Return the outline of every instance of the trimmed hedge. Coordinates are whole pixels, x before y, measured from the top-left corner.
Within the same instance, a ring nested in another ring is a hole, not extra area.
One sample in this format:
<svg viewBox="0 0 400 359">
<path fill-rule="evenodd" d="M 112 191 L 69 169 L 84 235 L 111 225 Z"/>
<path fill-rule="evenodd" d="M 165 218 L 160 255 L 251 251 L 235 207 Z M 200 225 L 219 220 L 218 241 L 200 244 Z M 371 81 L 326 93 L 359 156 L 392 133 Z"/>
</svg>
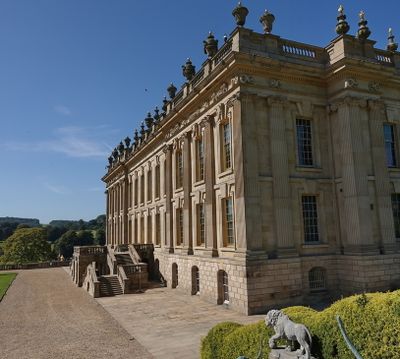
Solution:
<svg viewBox="0 0 400 359">
<path fill-rule="evenodd" d="M 321 359 L 355 359 L 347 347 L 340 333 L 336 320 L 336 314 L 341 316 L 348 336 L 364 359 L 389 359 L 400 358 L 400 290 L 389 293 L 377 293 L 352 296 L 338 301 L 325 310 L 320 312 L 304 307 L 290 307 L 283 310 L 293 321 L 305 324 L 311 331 L 313 338 L 312 353 Z M 265 327 L 264 321 L 248 325 L 241 325 L 233 323 L 221 323 L 214 327 L 202 341 L 201 354 L 201 359 L 227 359 L 236 358 L 241 355 L 251 358 L 256 358 L 259 351 L 261 338 L 263 343 L 263 353 L 262 358 L 268 358 L 268 339 L 273 334 L 273 330 Z M 208 350 L 212 347 L 213 351 Z"/>
</svg>

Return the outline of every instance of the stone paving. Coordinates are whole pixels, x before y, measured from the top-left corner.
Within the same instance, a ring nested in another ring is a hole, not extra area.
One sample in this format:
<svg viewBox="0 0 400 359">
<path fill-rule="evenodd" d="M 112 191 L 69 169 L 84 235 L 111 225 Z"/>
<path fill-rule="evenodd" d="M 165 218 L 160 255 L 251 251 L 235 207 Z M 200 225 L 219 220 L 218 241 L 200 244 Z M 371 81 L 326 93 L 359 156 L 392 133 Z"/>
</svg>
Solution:
<svg viewBox="0 0 400 359">
<path fill-rule="evenodd" d="M 102 358 L 112 359 L 133 358 L 148 359 L 153 357 L 130 335 L 92 298 L 81 288 L 76 287 L 64 269 L 60 268 L 41 269 L 18 271 L 18 275 L 0 304 L 0 359 L 80 359 Z"/>
<path fill-rule="evenodd" d="M 264 319 L 263 315 L 248 317 L 225 308 L 205 302 L 197 296 L 191 296 L 180 292 L 176 289 L 158 288 L 149 290 L 144 293 L 98 298 L 97 301 L 134 337 L 156 358 L 171 359 L 196 359 L 200 357 L 200 339 L 205 336 L 211 327 L 222 321 L 233 321 L 241 323 L 249 323 Z"/>
</svg>

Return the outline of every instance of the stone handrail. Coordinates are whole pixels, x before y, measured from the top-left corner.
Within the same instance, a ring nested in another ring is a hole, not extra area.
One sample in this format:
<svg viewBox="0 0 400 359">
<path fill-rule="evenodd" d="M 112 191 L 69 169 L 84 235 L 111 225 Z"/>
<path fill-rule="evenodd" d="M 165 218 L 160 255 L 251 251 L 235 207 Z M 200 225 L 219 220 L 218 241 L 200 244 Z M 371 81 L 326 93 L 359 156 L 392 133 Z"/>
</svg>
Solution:
<svg viewBox="0 0 400 359">
<path fill-rule="evenodd" d="M 376 59 L 377 61 L 384 65 L 393 66 L 394 64 L 389 52 L 384 50 L 376 49 L 375 48 L 375 53 Z"/>
<path fill-rule="evenodd" d="M 326 58 L 326 54 L 324 49 L 319 47 L 301 43 L 295 41 L 291 41 L 284 39 L 279 39 L 279 46 L 284 56 L 291 56 L 303 58 L 309 60 L 315 61 L 321 63 Z"/>
<path fill-rule="evenodd" d="M 138 253 L 133 245 L 129 245 L 128 248 L 130 257 L 131 257 L 133 263 L 135 264 L 139 264 L 141 261 L 141 259 Z"/>
<path fill-rule="evenodd" d="M 194 87 L 203 79 L 204 75 L 204 68 L 200 69 L 202 70 L 199 70 L 193 78 L 191 82 L 192 86 L 193 87 Z"/>
<path fill-rule="evenodd" d="M 117 261 L 114 254 L 112 249 L 110 245 L 107 245 L 107 262 L 109 267 L 110 273 L 111 274 L 116 274 L 117 272 Z"/>
<path fill-rule="evenodd" d="M 123 266 L 119 265 L 118 268 L 117 272 L 118 278 L 122 288 L 122 292 L 125 293 L 128 288 L 128 285 L 129 279 L 126 274 Z"/>
<path fill-rule="evenodd" d="M 218 65 L 232 50 L 232 43 L 233 45 L 232 39 L 230 39 L 222 46 L 214 57 L 213 59 L 213 63 L 214 67 Z"/>
<path fill-rule="evenodd" d="M 106 248 L 103 246 L 75 246 L 74 249 L 74 254 L 84 255 L 91 254 L 105 254 L 106 252 Z"/>
<path fill-rule="evenodd" d="M 126 275 L 128 276 L 132 274 L 141 273 L 147 271 L 146 266 L 147 268 L 147 264 L 143 263 L 139 264 L 131 265 L 124 266 L 124 270 Z"/>
</svg>

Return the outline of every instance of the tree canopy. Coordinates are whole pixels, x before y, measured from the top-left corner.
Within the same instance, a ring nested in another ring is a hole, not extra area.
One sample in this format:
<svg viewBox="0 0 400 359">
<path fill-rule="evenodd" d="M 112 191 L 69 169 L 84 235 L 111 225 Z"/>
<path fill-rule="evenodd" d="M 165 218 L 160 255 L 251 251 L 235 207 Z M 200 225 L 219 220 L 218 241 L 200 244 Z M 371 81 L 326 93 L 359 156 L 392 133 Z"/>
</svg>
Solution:
<svg viewBox="0 0 400 359">
<path fill-rule="evenodd" d="M 54 258 L 54 254 L 51 249 L 50 245 L 47 241 L 47 233 L 45 229 L 41 228 L 22 228 L 16 230 L 4 243 L 3 248 L 4 254 L 1 258 L 1 261 L 5 263 L 15 263 L 19 264 L 26 263 L 41 262 L 50 260 Z"/>
</svg>

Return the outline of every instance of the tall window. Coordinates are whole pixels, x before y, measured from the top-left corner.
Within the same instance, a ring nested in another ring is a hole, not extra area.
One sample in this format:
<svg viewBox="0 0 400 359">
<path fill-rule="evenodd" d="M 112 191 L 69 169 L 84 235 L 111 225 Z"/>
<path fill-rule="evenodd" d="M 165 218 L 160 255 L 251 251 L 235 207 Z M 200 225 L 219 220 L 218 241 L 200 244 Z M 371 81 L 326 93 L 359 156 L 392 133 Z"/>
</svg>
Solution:
<svg viewBox="0 0 400 359">
<path fill-rule="evenodd" d="M 183 154 L 181 150 L 178 150 L 176 153 L 176 188 L 178 189 L 182 187 L 183 185 Z"/>
<path fill-rule="evenodd" d="M 196 167 L 197 171 L 196 176 L 198 181 L 204 180 L 204 145 L 203 138 L 202 138 L 196 141 L 197 165 Z"/>
<path fill-rule="evenodd" d="M 391 195 L 392 204 L 393 218 L 395 233 L 396 238 L 400 238 L 400 193 L 395 193 Z"/>
<path fill-rule="evenodd" d="M 138 200 L 138 180 L 137 176 L 134 180 L 134 204 L 135 206 L 138 205 L 139 201 Z"/>
<path fill-rule="evenodd" d="M 305 243 L 314 243 L 319 241 L 318 223 L 317 204 L 316 200 L 316 196 L 310 196 L 302 196 L 302 209 L 303 213 L 304 235 L 304 239 Z"/>
<path fill-rule="evenodd" d="M 144 185 L 145 183 L 144 178 L 144 174 L 141 175 L 140 188 L 140 203 L 143 204 L 145 200 L 144 197 L 145 194 L 144 189 Z"/>
<path fill-rule="evenodd" d="M 298 161 L 299 166 L 312 166 L 313 164 L 312 141 L 312 137 L 311 120 L 297 119 L 296 122 L 297 141 Z"/>
<path fill-rule="evenodd" d="M 205 241 L 205 207 L 203 203 L 199 203 L 197 206 L 197 243 L 199 246 L 204 245 Z"/>
<path fill-rule="evenodd" d="M 152 237 L 152 216 L 150 215 L 148 215 L 147 220 L 147 243 L 151 243 L 153 242 Z"/>
<path fill-rule="evenodd" d="M 155 196 L 156 198 L 160 198 L 160 165 L 157 165 L 155 168 Z"/>
<path fill-rule="evenodd" d="M 176 236 L 177 236 L 176 240 L 177 246 L 181 246 L 183 241 L 183 212 L 182 208 L 178 208 L 177 210 L 176 208 Z"/>
<path fill-rule="evenodd" d="M 326 278 L 325 269 L 320 267 L 315 267 L 309 271 L 309 285 L 310 291 L 314 292 L 317 291 L 324 291 L 326 288 Z"/>
<path fill-rule="evenodd" d="M 140 218 L 140 236 L 139 241 L 140 243 L 144 243 L 144 218 L 142 215 Z"/>
<path fill-rule="evenodd" d="M 234 232 L 234 224 L 233 205 L 233 201 L 232 197 L 228 197 L 224 199 L 224 211 L 225 233 L 225 245 L 228 246 L 234 245 L 235 241 Z"/>
<path fill-rule="evenodd" d="M 385 146 L 386 158 L 387 166 L 390 167 L 396 167 L 397 163 L 396 158 L 396 153 L 395 132 L 395 126 L 390 124 L 384 124 L 384 136 Z"/>
<path fill-rule="evenodd" d="M 222 136 L 223 150 L 222 152 L 223 170 L 227 170 L 227 169 L 231 168 L 232 163 L 231 162 L 231 125 L 228 121 L 228 123 L 225 123 L 222 127 Z"/>
<path fill-rule="evenodd" d="M 152 172 L 150 169 L 147 173 L 147 201 L 151 201 L 152 199 Z"/>
<path fill-rule="evenodd" d="M 155 243 L 156 245 L 160 245 L 161 243 L 161 228 L 160 217 L 160 213 L 157 213 L 155 217 L 156 224 L 155 222 L 156 227 L 156 231 L 155 236 L 156 234 Z"/>
</svg>

